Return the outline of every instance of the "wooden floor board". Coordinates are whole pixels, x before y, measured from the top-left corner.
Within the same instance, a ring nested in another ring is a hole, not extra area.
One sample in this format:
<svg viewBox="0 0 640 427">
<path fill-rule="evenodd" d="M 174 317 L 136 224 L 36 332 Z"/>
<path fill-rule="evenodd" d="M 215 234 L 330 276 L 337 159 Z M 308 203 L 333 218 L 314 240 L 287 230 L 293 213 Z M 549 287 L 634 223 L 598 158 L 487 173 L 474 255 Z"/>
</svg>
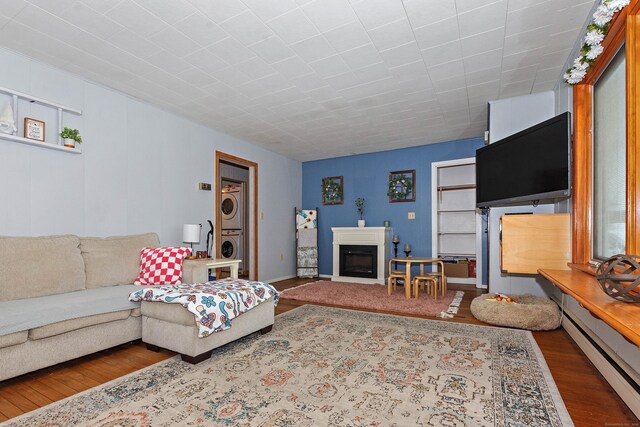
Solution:
<svg viewBox="0 0 640 427">
<path fill-rule="evenodd" d="M 143 343 L 137 342 L 132 344 L 126 344 L 0 383 L 0 422 L 17 416 L 53 401 L 57 401 L 174 356 L 172 352 L 165 350 L 156 353 L 147 350 Z M 546 332 L 534 332 L 534 337 L 540 348 L 571 416 L 576 426 L 640 425 L 635 417 L 564 330 Z M 470 301 L 483 292 L 470 286 L 451 284 L 450 289 L 464 290 L 465 294 L 457 315 L 448 321 L 482 325 L 470 312 Z M 275 313 L 280 314 L 305 304 L 305 302 L 286 299 L 286 294 L 281 298 Z M 313 281 L 306 279 L 291 279 L 275 283 L 275 287 L 280 291 Z M 444 320 L 426 316 L 415 316 L 425 318 Z"/>
<path fill-rule="evenodd" d="M 14 406 L 18 408 L 23 412 L 28 412 L 38 408 L 39 406 L 25 397 L 14 388 L 3 390 L 2 397 Z"/>
<path fill-rule="evenodd" d="M 25 411 L 21 409 L 12 403 L 0 394 L 0 413 L 4 416 L 9 419 L 20 415 L 24 413 Z"/>
<path fill-rule="evenodd" d="M 26 377 L 23 383 L 25 386 L 36 390 L 52 402 L 64 399 L 69 394 L 62 393 L 56 389 L 51 387 L 48 383 L 40 380 L 36 378 L 32 378 Z M 14 386 L 20 385 L 19 383 Z"/>
</svg>

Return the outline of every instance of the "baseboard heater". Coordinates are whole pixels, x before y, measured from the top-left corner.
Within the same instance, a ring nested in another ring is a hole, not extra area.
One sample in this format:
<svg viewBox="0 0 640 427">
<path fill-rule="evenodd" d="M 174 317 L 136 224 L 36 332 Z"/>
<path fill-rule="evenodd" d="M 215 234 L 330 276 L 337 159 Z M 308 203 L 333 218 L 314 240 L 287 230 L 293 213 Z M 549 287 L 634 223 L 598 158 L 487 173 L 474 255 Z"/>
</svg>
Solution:
<svg viewBox="0 0 640 427">
<path fill-rule="evenodd" d="M 640 419 L 640 378 L 637 372 L 625 362 L 605 343 L 596 335 L 573 313 L 565 307 L 562 325 L 565 330 L 598 370 L 635 415 Z M 561 302 L 553 296 L 554 301 L 562 308 Z"/>
</svg>

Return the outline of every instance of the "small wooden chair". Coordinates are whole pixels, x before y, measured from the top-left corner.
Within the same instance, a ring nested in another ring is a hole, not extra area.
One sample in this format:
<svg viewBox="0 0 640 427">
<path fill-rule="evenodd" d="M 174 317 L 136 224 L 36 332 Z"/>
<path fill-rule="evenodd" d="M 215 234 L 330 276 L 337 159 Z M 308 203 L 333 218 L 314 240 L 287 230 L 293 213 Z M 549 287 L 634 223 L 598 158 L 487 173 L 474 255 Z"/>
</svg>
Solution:
<svg viewBox="0 0 640 427">
<path fill-rule="evenodd" d="M 439 274 L 432 274 L 432 278 L 433 277 L 436 279 L 437 285 L 437 290 L 442 295 L 440 296 L 445 296 L 447 291 L 447 280 L 445 275 L 441 274 L 437 273 Z"/>
<path fill-rule="evenodd" d="M 435 299 L 437 299 L 438 289 L 438 282 L 437 278 L 428 274 L 415 276 L 413 280 L 413 294 L 416 299 L 419 295 L 419 288 L 421 284 L 424 290 L 426 285 L 427 292 Z"/>
<path fill-rule="evenodd" d="M 439 267 L 439 271 L 435 272 L 427 272 L 421 271 L 420 277 L 430 277 L 436 280 L 436 295 L 438 291 L 443 297 L 447 291 L 447 280 L 445 274 L 444 276 L 443 267 Z"/>
<path fill-rule="evenodd" d="M 405 279 L 405 272 L 398 270 L 392 270 L 392 261 L 390 261 L 389 264 L 388 290 L 388 295 L 390 295 L 396 290 L 397 284 L 398 279 L 402 280 Z M 407 284 L 404 285 L 407 286 Z"/>
</svg>

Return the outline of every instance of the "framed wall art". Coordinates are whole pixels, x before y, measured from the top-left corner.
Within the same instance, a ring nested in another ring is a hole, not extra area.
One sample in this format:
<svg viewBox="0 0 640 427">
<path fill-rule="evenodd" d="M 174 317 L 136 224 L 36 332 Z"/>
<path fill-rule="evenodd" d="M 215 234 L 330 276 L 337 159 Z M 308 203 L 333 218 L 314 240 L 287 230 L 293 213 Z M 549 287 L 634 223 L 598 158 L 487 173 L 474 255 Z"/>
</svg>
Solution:
<svg viewBox="0 0 640 427">
<path fill-rule="evenodd" d="M 344 200 L 343 183 L 343 176 L 339 176 L 335 177 L 328 177 L 322 179 L 322 205 L 334 205 L 343 204 Z"/>
<path fill-rule="evenodd" d="M 406 170 L 402 171 L 389 172 L 388 194 L 390 203 L 399 202 L 413 202 L 416 200 L 415 189 L 415 170 Z"/>
<path fill-rule="evenodd" d="M 45 123 L 46 122 L 26 117 L 24 119 L 24 137 L 26 138 L 43 142 L 45 141 Z"/>
</svg>

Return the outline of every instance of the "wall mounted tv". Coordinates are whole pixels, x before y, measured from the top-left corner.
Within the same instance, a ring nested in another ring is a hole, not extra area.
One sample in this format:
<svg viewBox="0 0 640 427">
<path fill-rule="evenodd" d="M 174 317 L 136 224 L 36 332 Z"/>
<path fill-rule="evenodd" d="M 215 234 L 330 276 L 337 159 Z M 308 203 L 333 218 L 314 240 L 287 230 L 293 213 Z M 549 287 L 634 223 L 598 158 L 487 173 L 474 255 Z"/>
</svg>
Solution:
<svg viewBox="0 0 640 427">
<path fill-rule="evenodd" d="M 484 147 L 476 150 L 476 206 L 480 208 L 535 203 L 553 202 L 570 197 L 570 163 L 571 141 L 570 114 L 567 112 Z"/>
</svg>

